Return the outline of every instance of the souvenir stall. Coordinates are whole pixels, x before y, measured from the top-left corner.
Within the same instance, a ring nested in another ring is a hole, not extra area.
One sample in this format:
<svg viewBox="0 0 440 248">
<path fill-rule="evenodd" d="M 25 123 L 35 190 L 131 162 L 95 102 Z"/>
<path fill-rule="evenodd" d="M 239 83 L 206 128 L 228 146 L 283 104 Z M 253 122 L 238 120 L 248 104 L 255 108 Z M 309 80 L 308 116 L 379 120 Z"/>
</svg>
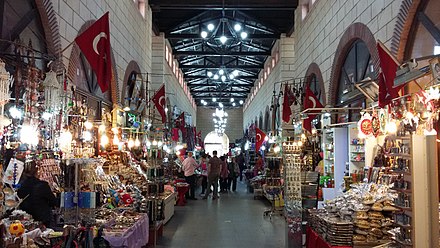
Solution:
<svg viewBox="0 0 440 248">
<path fill-rule="evenodd" d="M 439 238 L 438 181 L 437 134 L 433 126 L 438 120 L 438 85 L 427 85 L 427 91 L 423 90 L 393 99 L 383 108 L 373 107 L 360 110 L 361 118 L 356 124 L 347 126 L 349 147 L 346 153 L 348 161 L 345 174 L 345 192 L 333 199 L 324 202 L 324 209 L 309 210 L 309 223 L 307 231 L 307 247 L 372 247 L 382 245 L 386 247 L 437 247 Z"/>
</svg>

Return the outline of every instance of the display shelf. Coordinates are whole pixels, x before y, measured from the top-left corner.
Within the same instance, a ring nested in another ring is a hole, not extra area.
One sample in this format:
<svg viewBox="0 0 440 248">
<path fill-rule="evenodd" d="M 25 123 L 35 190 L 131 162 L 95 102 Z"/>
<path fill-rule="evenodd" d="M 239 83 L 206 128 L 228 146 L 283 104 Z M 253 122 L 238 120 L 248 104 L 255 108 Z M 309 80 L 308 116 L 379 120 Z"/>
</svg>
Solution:
<svg viewBox="0 0 440 248">
<path fill-rule="evenodd" d="M 358 135 L 359 131 L 358 132 L 357 124 L 353 124 L 348 126 L 348 143 L 350 144 L 348 149 L 349 149 L 348 153 L 349 161 L 349 168 L 347 168 L 350 174 L 355 173 L 362 171 L 365 165 L 365 148 L 366 150 L 365 142 L 363 139 L 359 139 Z"/>
</svg>

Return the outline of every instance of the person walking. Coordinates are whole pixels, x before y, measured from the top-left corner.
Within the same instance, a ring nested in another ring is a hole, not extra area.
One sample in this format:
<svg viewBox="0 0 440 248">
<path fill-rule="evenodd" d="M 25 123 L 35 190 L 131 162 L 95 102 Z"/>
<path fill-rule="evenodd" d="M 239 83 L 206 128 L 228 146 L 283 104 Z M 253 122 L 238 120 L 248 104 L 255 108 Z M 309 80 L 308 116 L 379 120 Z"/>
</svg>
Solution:
<svg viewBox="0 0 440 248">
<path fill-rule="evenodd" d="M 238 164 L 236 161 L 236 157 L 232 157 L 232 161 L 228 164 L 228 168 L 230 172 L 228 180 L 228 190 L 231 190 L 231 185 L 232 187 L 232 191 L 234 192 L 236 191 L 237 183 L 237 179 L 240 173 L 240 169 Z"/>
<path fill-rule="evenodd" d="M 228 178 L 230 173 L 229 172 L 227 163 L 226 158 L 225 156 L 221 156 L 220 158 L 222 162 L 222 164 L 220 174 L 220 192 L 222 193 L 226 193 L 228 192 L 227 187 L 228 189 Z"/>
<path fill-rule="evenodd" d="M 205 154 L 203 155 L 202 155 L 200 163 L 202 179 L 202 188 L 201 195 L 205 194 L 205 191 L 207 187 L 208 179 L 207 162 L 207 155 Z"/>
<path fill-rule="evenodd" d="M 207 191 L 203 199 L 207 199 L 211 191 L 211 186 L 212 184 L 214 188 L 213 191 L 213 197 L 212 195 L 213 200 L 217 199 L 218 198 L 218 194 L 217 192 L 218 188 L 218 184 L 220 173 L 222 162 L 217 156 L 217 152 L 215 149 L 213 152 L 213 157 L 209 159 L 207 170 L 208 172 L 208 178 Z"/>
<path fill-rule="evenodd" d="M 236 161 L 239 167 L 239 173 L 240 181 L 242 181 L 243 177 L 243 171 L 245 167 L 245 160 L 244 156 L 242 152 L 239 152 L 241 153 L 237 156 Z"/>
<path fill-rule="evenodd" d="M 196 179 L 196 175 L 194 174 L 195 170 L 198 166 L 197 162 L 196 161 L 193 157 L 192 158 L 193 154 L 192 152 L 188 152 L 188 154 L 187 158 L 183 161 L 182 165 L 182 169 L 184 172 L 185 179 L 188 184 L 190 185 L 190 189 L 186 194 L 187 199 L 196 200 L 198 199 L 195 197 Z"/>
</svg>

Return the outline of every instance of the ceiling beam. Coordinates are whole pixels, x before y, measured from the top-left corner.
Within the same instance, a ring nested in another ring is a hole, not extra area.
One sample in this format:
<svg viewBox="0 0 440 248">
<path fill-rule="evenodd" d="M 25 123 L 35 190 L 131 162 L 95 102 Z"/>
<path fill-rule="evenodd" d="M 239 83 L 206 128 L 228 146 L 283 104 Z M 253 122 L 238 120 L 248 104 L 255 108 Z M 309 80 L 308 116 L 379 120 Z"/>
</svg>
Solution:
<svg viewBox="0 0 440 248">
<path fill-rule="evenodd" d="M 183 39 L 192 39 L 203 40 L 205 39 L 201 37 L 200 34 L 191 34 L 181 33 L 177 33 L 175 34 L 166 34 L 165 37 L 167 39 L 173 40 L 178 39 L 178 40 Z M 261 39 L 259 40 L 266 39 L 271 39 L 269 40 L 275 39 L 279 39 L 281 35 L 277 34 L 248 34 L 247 40 L 254 39 Z"/>
<path fill-rule="evenodd" d="M 214 83 L 198 84 L 192 83 L 188 83 L 187 86 L 191 88 L 202 87 L 208 87 L 219 86 L 219 84 Z M 230 84 L 232 85 L 227 85 L 230 86 L 240 88 L 244 87 L 242 88 L 248 89 L 249 87 L 253 87 L 253 85 L 251 84 Z"/>
<path fill-rule="evenodd" d="M 239 94 L 241 93 L 246 94 L 250 93 L 250 88 L 249 90 L 235 91 L 228 90 L 224 90 L 220 91 L 221 90 L 191 90 L 192 95 L 193 94 L 202 93 L 223 93 L 232 94 L 236 93 Z"/>
<path fill-rule="evenodd" d="M 261 51 L 257 52 L 251 51 L 227 51 L 222 53 L 218 53 L 209 51 L 184 51 L 174 50 L 172 55 L 179 56 L 270 56 L 272 52 L 268 51 Z"/>
<path fill-rule="evenodd" d="M 10 41 L 15 41 L 19 36 L 25 29 L 38 15 L 38 10 L 36 9 L 30 9 L 25 15 L 21 17 L 18 23 L 13 27 L 11 31 L 7 36 Z M 0 51 L 4 51 L 8 49 L 11 44 L 12 43 L 5 43 L 7 44 L 3 44 L 0 48 Z"/>
<path fill-rule="evenodd" d="M 188 80 L 195 79 L 211 79 L 207 76 L 203 75 L 188 75 L 190 76 L 185 76 L 185 79 L 190 79 Z M 233 79 L 241 79 L 239 78 L 246 79 L 256 79 L 259 77 L 257 76 L 238 76 Z"/>
<path fill-rule="evenodd" d="M 200 65 L 194 64 L 196 65 L 182 65 L 181 64 L 180 69 L 217 69 L 220 67 L 230 69 L 262 69 L 263 67 L 264 66 L 252 65 L 223 65 L 225 66 L 219 65 Z"/>
<path fill-rule="evenodd" d="M 295 10 L 298 5 L 298 0 L 272 0 L 268 2 L 259 0 L 242 0 L 238 1 L 234 0 L 212 0 L 208 1 L 204 0 L 178 1 L 174 0 L 149 0 L 149 3 L 153 10 L 154 11 L 158 11 L 162 9 L 192 9 L 213 10 L 217 9 L 222 10 L 258 10 L 256 9 L 265 10 Z"/>
<path fill-rule="evenodd" d="M 207 95 L 205 96 L 192 96 L 196 99 L 205 99 L 214 97 L 218 99 L 216 100 L 219 101 L 219 100 L 224 101 L 230 101 L 231 96 L 235 100 L 236 99 L 245 99 L 248 97 L 246 96 L 233 96 L 229 95 L 225 96 L 217 96 L 219 95 L 215 96 Z M 222 99 L 223 99 L 225 100 L 221 100 Z"/>
</svg>

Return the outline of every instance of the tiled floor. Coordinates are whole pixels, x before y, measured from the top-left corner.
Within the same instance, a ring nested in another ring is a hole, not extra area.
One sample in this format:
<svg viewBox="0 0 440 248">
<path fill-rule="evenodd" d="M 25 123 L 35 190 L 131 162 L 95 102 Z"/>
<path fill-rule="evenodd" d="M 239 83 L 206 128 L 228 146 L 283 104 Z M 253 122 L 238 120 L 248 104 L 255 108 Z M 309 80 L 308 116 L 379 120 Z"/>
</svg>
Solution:
<svg viewBox="0 0 440 248">
<path fill-rule="evenodd" d="M 261 247 L 269 248 L 271 247 L 276 248 L 285 247 L 285 222 L 283 216 L 273 216 L 271 221 L 269 217 L 263 217 L 264 210 L 269 209 L 271 205 L 264 200 L 253 200 L 253 194 L 247 193 L 245 184 L 239 182 L 237 192 L 225 194 L 221 194 L 220 198 L 214 201 L 210 198 L 203 200 L 198 196 L 199 200 L 193 201 L 189 201 L 187 205 L 182 207 L 175 206 L 175 214 L 169 222 L 165 225 L 163 236 L 158 241 L 157 247 L 178 247 L 223 248 L 246 247 L 258 248 Z"/>
</svg>

